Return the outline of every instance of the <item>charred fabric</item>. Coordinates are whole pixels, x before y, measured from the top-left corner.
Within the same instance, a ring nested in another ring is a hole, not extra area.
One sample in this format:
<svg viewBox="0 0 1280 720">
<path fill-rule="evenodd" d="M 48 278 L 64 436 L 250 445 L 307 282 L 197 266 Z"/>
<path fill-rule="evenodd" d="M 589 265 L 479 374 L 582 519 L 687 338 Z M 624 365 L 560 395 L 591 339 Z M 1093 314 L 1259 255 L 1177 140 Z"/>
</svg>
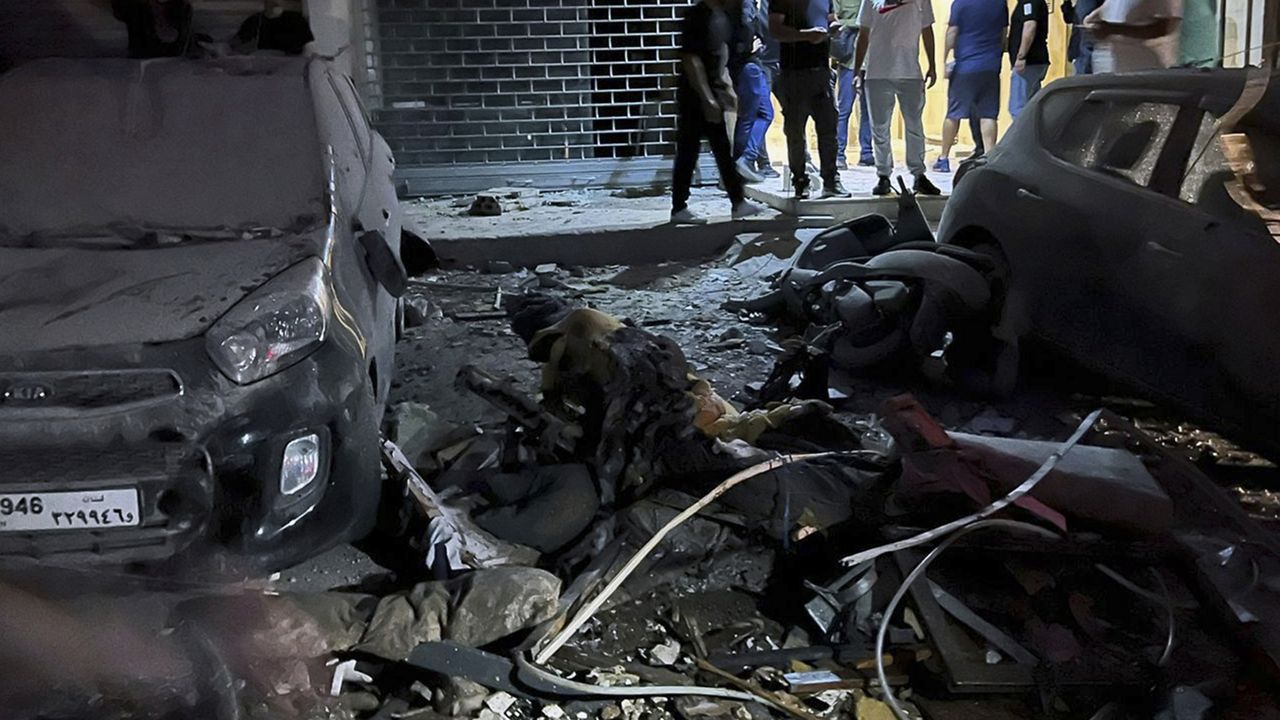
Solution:
<svg viewBox="0 0 1280 720">
<path fill-rule="evenodd" d="M 535 292 L 506 299 L 511 326 L 541 366 L 540 393 L 528 395 L 512 380 L 464 366 L 456 383 L 503 411 L 502 432 L 443 422 L 424 406 L 398 406 L 382 448 L 385 470 L 405 488 L 399 556 L 418 584 L 381 593 L 341 592 L 203 598 L 179 607 L 179 631 L 162 639 L 196 658 L 199 692 L 156 680 L 157 707 L 201 702 L 202 717 L 552 718 L 971 718 L 976 698 L 981 717 L 1178 718 L 1266 716 L 1280 653 L 1275 544 L 1194 467 L 1167 453 L 1123 419 L 1100 410 L 1083 417 L 1064 443 L 949 433 L 910 396 L 893 397 L 875 416 L 838 412 L 812 359 L 828 352 L 800 342 L 781 362 L 755 402 L 740 410 L 694 373 L 675 342 L 593 309 Z M 807 288 L 804 312 L 835 312 L 841 321 L 898 308 L 897 326 L 879 341 L 929 357 L 941 338 L 923 316 L 980 316 L 981 294 L 964 289 L 974 258 L 918 249 L 907 234 L 902 245 L 863 263 L 827 265 L 808 281 L 798 266 L 779 282 L 782 303 L 792 280 Z M 799 364 L 809 370 L 798 384 L 789 380 Z M 830 357 L 848 357 L 837 341 Z"/>
</svg>

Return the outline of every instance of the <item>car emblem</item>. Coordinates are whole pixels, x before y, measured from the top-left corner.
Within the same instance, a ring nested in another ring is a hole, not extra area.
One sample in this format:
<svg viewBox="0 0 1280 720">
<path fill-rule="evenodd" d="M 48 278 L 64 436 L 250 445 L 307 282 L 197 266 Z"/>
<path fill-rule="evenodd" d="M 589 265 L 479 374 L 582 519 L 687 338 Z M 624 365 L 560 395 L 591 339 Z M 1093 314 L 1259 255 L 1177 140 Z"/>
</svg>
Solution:
<svg viewBox="0 0 1280 720">
<path fill-rule="evenodd" d="M 17 382 L 8 386 L 0 397 L 5 403 L 15 403 L 32 404 L 46 401 L 53 397 L 53 390 L 49 385 L 33 382 Z"/>
</svg>

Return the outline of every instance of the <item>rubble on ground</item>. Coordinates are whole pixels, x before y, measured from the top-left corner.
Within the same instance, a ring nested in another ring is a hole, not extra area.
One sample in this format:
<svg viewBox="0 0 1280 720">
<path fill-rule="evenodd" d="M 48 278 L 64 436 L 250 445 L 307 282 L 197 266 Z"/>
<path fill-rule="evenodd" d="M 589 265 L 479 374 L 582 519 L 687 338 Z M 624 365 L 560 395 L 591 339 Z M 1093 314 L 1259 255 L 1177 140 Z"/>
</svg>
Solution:
<svg viewBox="0 0 1280 720">
<path fill-rule="evenodd" d="M 399 404 L 390 411 L 383 462 L 403 502 L 399 537 L 387 541 L 400 562 L 395 576 L 343 591 L 211 593 L 175 605 L 151 648 L 154 681 L 115 684 L 94 702 L 124 718 L 140 699 L 157 707 L 200 708 L 202 717 L 567 719 L 582 720 L 969 717 L 1091 717 L 1276 717 L 1272 688 L 1280 647 L 1275 544 L 1194 466 L 1110 412 L 1064 415 L 1051 442 L 1024 434 L 1034 423 L 978 403 L 946 406 L 936 419 L 917 398 L 899 393 L 853 411 L 835 378 L 849 366 L 833 345 L 763 333 L 758 326 L 680 325 L 657 313 L 624 317 L 587 306 L 596 286 L 557 266 L 520 271 L 498 265 L 502 285 L 481 284 L 476 275 L 450 286 L 466 307 L 432 297 L 423 322 L 455 332 L 511 332 L 527 357 L 502 359 L 503 375 L 479 357 L 438 382 L 455 384 L 458 399 Z M 895 278 L 915 304 L 894 321 L 910 328 L 934 301 L 949 309 L 949 288 L 930 300 L 929 280 Z M 608 276 L 616 288 L 636 283 L 644 270 L 630 269 Z M 697 349 L 672 339 L 672 329 L 705 340 Z M 729 355 L 752 369 L 727 373 Z M 750 342 L 768 343 L 760 356 L 750 355 Z"/>
</svg>

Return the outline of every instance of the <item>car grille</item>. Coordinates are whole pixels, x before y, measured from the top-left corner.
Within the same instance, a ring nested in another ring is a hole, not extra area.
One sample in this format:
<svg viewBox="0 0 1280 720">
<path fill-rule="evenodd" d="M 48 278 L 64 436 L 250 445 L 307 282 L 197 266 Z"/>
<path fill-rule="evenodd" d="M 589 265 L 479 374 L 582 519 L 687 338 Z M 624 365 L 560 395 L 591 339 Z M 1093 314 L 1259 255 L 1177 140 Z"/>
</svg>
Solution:
<svg viewBox="0 0 1280 720">
<path fill-rule="evenodd" d="M 203 451 L 190 445 L 153 445 L 104 449 L 30 448 L 0 448 L 0 493 L 54 492 L 122 488 L 138 488 L 141 525 L 127 528 L 87 529 L 0 533 L 0 558 L 65 558 L 72 560 L 115 556 L 125 562 L 163 560 L 177 553 L 205 531 L 212 509 L 213 481 L 208 459 Z"/>
<path fill-rule="evenodd" d="M 68 372 L 0 373 L 0 412 L 18 411 L 37 412 L 48 410 L 62 410 L 83 411 L 125 408 L 162 401 L 179 396 L 182 392 L 182 385 L 177 375 L 171 371 L 162 369 L 143 370 Z"/>
</svg>

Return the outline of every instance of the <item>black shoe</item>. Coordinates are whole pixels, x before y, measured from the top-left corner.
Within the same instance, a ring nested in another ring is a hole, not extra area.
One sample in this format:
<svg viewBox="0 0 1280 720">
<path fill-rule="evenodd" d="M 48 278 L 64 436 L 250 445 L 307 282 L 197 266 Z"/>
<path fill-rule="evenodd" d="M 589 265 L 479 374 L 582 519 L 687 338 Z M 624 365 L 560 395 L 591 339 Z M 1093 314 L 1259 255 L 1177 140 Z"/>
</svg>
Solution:
<svg viewBox="0 0 1280 720">
<path fill-rule="evenodd" d="M 846 190 L 838 178 L 828 182 L 824 181 L 821 197 L 824 199 L 833 198 L 849 198 L 853 195 Z"/>
<path fill-rule="evenodd" d="M 891 194 L 893 191 L 892 185 L 889 177 L 881 175 L 878 179 L 878 182 L 872 190 L 872 194 L 875 196 L 883 196 Z"/>
<path fill-rule="evenodd" d="M 810 197 L 810 189 L 808 181 L 801 183 L 799 182 L 793 183 L 794 189 L 794 199 L 799 200 L 808 200 Z"/>
<path fill-rule="evenodd" d="M 924 174 L 917 175 L 913 187 L 914 194 L 921 195 L 936 196 L 941 195 L 941 190 L 934 185 Z"/>
</svg>

